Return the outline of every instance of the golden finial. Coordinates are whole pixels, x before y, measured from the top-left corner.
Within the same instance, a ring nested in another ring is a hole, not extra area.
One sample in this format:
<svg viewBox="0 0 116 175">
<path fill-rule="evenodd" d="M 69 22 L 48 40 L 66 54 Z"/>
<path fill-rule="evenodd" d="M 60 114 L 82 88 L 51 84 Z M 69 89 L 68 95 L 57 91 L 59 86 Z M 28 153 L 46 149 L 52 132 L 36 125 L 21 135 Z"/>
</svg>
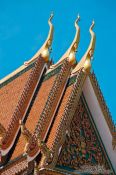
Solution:
<svg viewBox="0 0 116 175">
<path fill-rule="evenodd" d="M 93 31 L 93 28 L 95 24 L 94 20 L 93 20 L 91 25 L 89 31 L 91 35 L 91 39 L 89 47 L 87 51 L 87 53 L 89 53 L 91 49 L 93 52 L 93 54 L 91 51 L 90 55 L 91 57 L 93 55 L 94 51 L 95 47 L 95 43 L 96 39 L 95 34 Z M 92 55 L 91 55 L 91 54 L 92 54 Z"/>
<path fill-rule="evenodd" d="M 78 25 L 78 23 L 80 19 L 79 13 L 76 20 L 75 19 L 75 24 L 76 32 L 75 37 L 70 47 L 68 53 L 69 51 L 69 57 L 68 55 L 69 59 L 69 62 L 73 65 L 74 64 L 76 60 L 75 55 L 75 51 L 76 53 L 78 45 L 80 38 L 80 29 Z"/>
<path fill-rule="evenodd" d="M 50 52 L 49 51 L 50 48 L 52 43 L 53 37 L 54 28 L 52 22 L 51 22 L 54 15 L 53 16 L 53 12 L 52 12 L 48 20 L 49 27 L 50 27 L 49 31 L 48 36 L 42 47 L 37 52 L 29 61 L 24 62 L 25 67 L 26 66 L 31 63 L 35 61 L 38 57 L 40 55 L 40 53 L 46 62 L 48 61 Z"/>
<path fill-rule="evenodd" d="M 56 67 L 61 64 L 63 60 L 67 58 L 69 62 L 73 65 L 75 62 L 75 52 L 77 51 L 78 43 L 79 45 L 80 35 L 80 29 L 78 25 L 78 21 L 80 20 L 80 16 L 78 14 L 76 21 L 75 19 L 75 23 L 76 33 L 72 43 L 69 48 L 61 58 L 55 65 L 53 65 L 50 67 L 51 69 Z"/>
<path fill-rule="evenodd" d="M 93 28 L 95 24 L 94 20 L 93 20 L 91 25 L 89 29 L 89 30 L 91 37 L 90 43 L 88 48 L 86 52 L 80 61 L 72 72 L 73 74 L 79 70 L 79 69 L 84 68 L 84 71 L 88 73 L 90 72 L 91 66 L 91 59 L 92 59 L 95 47 L 95 44 L 96 38 L 95 34 L 92 29 L 93 29 Z"/>
<path fill-rule="evenodd" d="M 54 15 L 53 12 L 50 14 L 49 20 L 48 18 L 48 23 L 50 27 L 49 33 L 47 39 L 45 43 L 45 48 L 46 46 L 49 50 L 50 45 L 51 46 L 53 38 L 53 29 L 54 31 L 53 24 L 51 22 Z"/>
</svg>

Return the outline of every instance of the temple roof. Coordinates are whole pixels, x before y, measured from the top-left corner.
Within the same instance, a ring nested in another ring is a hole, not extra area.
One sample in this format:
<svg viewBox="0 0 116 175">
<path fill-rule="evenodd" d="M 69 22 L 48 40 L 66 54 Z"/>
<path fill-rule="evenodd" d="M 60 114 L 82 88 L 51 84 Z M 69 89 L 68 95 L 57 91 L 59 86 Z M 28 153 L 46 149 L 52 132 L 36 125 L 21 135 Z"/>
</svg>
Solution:
<svg viewBox="0 0 116 175">
<path fill-rule="evenodd" d="M 75 66 L 76 60 L 76 51 L 79 43 L 80 35 L 80 30 L 78 23 L 80 17 L 78 16 L 75 22 L 76 33 L 73 41 L 69 48 L 54 66 L 49 60 L 51 43 L 53 38 L 53 26 L 51 22 L 53 15 L 52 13 L 48 21 L 50 28 L 46 41 L 36 54 L 28 61 L 23 65 L 5 78 L 0 81 L 0 95 L 1 99 L 0 104 L 1 109 L 0 112 L 0 129 L 1 163 L 1 169 L 2 175 L 6 174 L 13 174 L 13 168 L 16 170 L 15 174 L 30 169 L 34 170 L 34 161 L 37 161 L 37 166 L 38 172 L 45 174 L 65 174 L 54 169 L 57 163 L 59 152 L 65 140 L 65 133 L 70 131 L 70 124 L 73 119 L 76 110 L 80 99 L 84 93 L 86 88 L 88 95 L 90 90 L 89 86 L 92 86 L 92 88 L 98 101 L 97 105 L 101 110 L 103 114 L 103 118 L 108 128 L 108 131 L 111 135 L 112 139 L 110 144 L 112 145 L 112 154 L 116 147 L 116 136 L 115 127 L 110 116 L 108 109 L 101 92 L 97 81 L 95 75 L 91 70 L 91 60 L 94 53 L 95 45 L 95 34 L 93 31 L 94 21 L 89 30 L 91 37 L 89 46 L 86 52 L 79 62 Z M 108 147 L 105 144 L 106 153 L 106 157 L 110 157 L 112 167 L 115 169 L 114 165 L 116 161 L 114 157 L 110 156 L 107 152 Z"/>
</svg>

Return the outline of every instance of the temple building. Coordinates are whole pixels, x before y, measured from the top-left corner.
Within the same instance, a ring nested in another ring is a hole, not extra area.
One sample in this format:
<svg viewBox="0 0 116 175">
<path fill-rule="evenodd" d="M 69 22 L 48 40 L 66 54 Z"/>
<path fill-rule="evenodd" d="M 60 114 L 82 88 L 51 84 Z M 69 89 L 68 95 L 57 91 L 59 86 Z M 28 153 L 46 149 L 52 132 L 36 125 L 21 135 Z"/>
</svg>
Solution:
<svg viewBox="0 0 116 175">
<path fill-rule="evenodd" d="M 51 47 L 52 43 L 54 30 L 52 22 L 53 13 L 51 14 L 48 23 L 50 28 L 47 39 L 43 45 L 32 58 L 25 62 L 23 65 L 0 81 L 0 175 L 54 175 L 89 174 L 116 174 L 116 128 L 104 99 L 96 78 L 95 74 L 91 69 L 91 61 L 93 57 L 95 47 L 96 37 L 93 30 L 94 24 L 94 20 L 92 23 L 89 30 L 90 34 L 90 43 L 85 54 L 80 60 L 81 61 L 76 60 L 76 55 L 80 38 L 80 34 L 79 21 L 80 17 L 78 16 L 75 22 L 75 26 L 76 32 L 73 40 L 69 48 L 59 60 L 57 63 L 53 64 L 50 58 Z"/>
</svg>

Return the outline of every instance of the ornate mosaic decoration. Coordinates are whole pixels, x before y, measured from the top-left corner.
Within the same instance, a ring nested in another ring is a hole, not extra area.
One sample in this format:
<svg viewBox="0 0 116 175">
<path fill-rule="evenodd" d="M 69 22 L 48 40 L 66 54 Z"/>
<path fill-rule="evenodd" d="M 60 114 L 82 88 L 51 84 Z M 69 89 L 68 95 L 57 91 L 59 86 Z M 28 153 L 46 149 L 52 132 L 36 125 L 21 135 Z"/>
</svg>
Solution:
<svg viewBox="0 0 116 175">
<path fill-rule="evenodd" d="M 81 169 L 81 167 L 85 165 L 92 166 L 98 165 L 103 166 L 106 170 L 109 169 L 110 169 L 107 159 L 104 153 L 104 151 L 99 142 L 97 136 L 90 120 L 89 115 L 86 109 L 83 101 L 81 97 L 76 112 L 70 126 L 70 132 L 66 132 L 66 139 L 64 144 L 61 150 L 57 164 L 59 166 L 63 168 L 64 167 L 69 167 L 69 168 L 77 170 Z"/>
</svg>

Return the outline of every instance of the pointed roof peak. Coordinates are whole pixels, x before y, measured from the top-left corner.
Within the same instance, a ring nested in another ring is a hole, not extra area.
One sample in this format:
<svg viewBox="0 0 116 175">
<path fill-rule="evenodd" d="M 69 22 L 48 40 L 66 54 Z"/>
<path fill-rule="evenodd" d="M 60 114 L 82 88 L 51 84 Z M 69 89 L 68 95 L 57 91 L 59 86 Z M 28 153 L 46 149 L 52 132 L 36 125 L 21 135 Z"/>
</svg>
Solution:
<svg viewBox="0 0 116 175">
<path fill-rule="evenodd" d="M 72 43 L 68 49 L 58 62 L 50 67 L 51 69 L 55 68 L 63 62 L 63 60 L 67 58 L 70 63 L 73 64 L 75 63 L 76 59 L 75 58 L 75 54 L 77 50 L 80 39 L 80 29 L 78 25 L 79 19 L 80 21 L 80 16 L 78 15 L 76 19 L 74 24 L 75 24 L 76 31 L 75 36 L 72 42 Z"/>
<path fill-rule="evenodd" d="M 94 31 L 93 33 L 93 28 L 95 24 L 94 20 L 93 20 L 91 25 L 89 29 L 89 30 L 91 37 L 90 43 L 87 50 L 82 58 L 75 68 L 72 72 L 72 74 L 76 73 L 79 69 L 84 68 L 84 69 L 88 74 L 90 72 L 91 66 L 91 60 L 93 56 L 95 48 L 96 37 Z"/>
<path fill-rule="evenodd" d="M 45 42 L 45 47 L 49 47 L 48 48 L 51 46 L 53 38 L 53 32 L 54 28 L 52 22 L 52 21 L 54 15 L 52 11 L 48 20 L 49 27 L 50 27 L 49 31 L 48 36 Z"/>
<path fill-rule="evenodd" d="M 49 30 L 48 37 L 47 38 L 43 45 L 36 53 L 29 61 L 24 62 L 24 65 L 27 66 L 36 60 L 41 53 L 42 56 L 45 60 L 47 62 L 49 58 L 50 51 L 49 50 L 52 44 L 53 36 L 54 28 L 52 23 L 52 19 L 54 15 L 53 12 L 50 14 L 49 20 L 48 18 Z"/>
</svg>

